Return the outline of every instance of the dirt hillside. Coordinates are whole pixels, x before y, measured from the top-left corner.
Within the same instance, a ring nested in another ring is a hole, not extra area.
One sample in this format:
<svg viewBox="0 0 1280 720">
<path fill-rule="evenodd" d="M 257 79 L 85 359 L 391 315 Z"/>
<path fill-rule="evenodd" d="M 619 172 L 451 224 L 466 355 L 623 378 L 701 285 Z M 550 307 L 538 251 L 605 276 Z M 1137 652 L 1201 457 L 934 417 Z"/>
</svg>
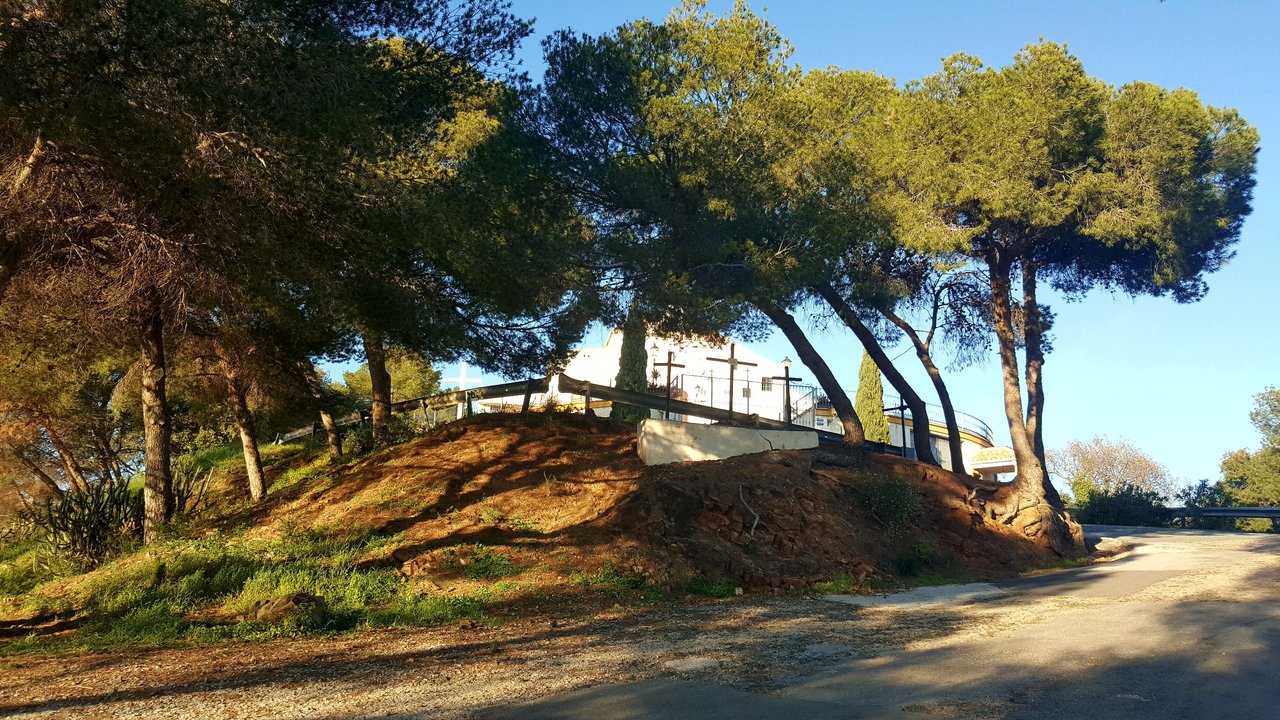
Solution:
<svg viewBox="0 0 1280 720">
<path fill-rule="evenodd" d="M 224 526 L 253 522 L 246 534 L 268 536 L 291 527 L 358 528 L 397 539 L 359 562 L 367 566 L 395 566 L 405 576 L 434 589 L 462 590 L 484 581 L 465 571 L 473 553 L 501 550 L 523 569 L 521 580 L 534 586 L 625 576 L 674 590 L 696 581 L 735 583 L 749 591 L 802 587 L 844 575 L 852 581 L 890 582 L 905 576 L 937 574 L 953 579 L 1007 573 L 1045 561 L 1049 557 L 1006 527 L 987 521 L 968 503 L 973 491 L 967 478 L 898 457 L 850 454 L 829 450 L 769 452 L 722 461 L 645 467 L 636 456 L 634 430 L 607 420 L 568 414 L 479 415 L 314 479 L 287 487 L 288 472 L 280 473 L 266 508 L 249 517 L 227 517 Z"/>
</svg>

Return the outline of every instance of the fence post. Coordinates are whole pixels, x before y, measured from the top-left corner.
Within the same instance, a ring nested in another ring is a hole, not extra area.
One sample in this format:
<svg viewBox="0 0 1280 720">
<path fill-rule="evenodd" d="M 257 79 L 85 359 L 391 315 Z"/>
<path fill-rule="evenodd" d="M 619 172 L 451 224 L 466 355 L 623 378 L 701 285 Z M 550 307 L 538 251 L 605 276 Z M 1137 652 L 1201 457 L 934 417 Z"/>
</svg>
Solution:
<svg viewBox="0 0 1280 720">
<path fill-rule="evenodd" d="M 526 383 L 526 389 L 523 400 L 521 412 L 524 413 L 529 413 L 531 402 L 531 396 L 533 392 L 534 382 L 535 382 L 533 378 L 529 378 Z"/>
<path fill-rule="evenodd" d="M 584 407 L 584 415 L 590 414 L 591 397 L 592 387 L 591 383 L 587 381 L 586 385 Z"/>
</svg>

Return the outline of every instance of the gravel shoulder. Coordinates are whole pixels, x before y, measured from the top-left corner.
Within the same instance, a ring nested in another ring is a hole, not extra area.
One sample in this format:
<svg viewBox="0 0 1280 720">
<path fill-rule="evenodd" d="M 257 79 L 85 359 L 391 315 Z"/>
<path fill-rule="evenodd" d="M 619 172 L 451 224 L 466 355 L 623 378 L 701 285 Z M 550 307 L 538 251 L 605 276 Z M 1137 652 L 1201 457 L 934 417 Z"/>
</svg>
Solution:
<svg viewBox="0 0 1280 720">
<path fill-rule="evenodd" d="M 336 638 L 219 645 L 214 647 L 45 657 L 21 656 L 0 661 L 0 715 L 15 718 L 359 718 L 386 717 L 460 719 L 572 689 L 668 677 L 729 686 L 752 693 L 787 694 L 809 687 L 811 698 L 840 691 L 834 679 L 824 691 L 816 681 L 841 668 L 893 663 L 896 659 L 942 657 L 961 663 L 973 649 L 1009 647 L 1003 640 L 1042 630 L 1056 634 L 1109 617 L 1112 627 L 1128 614 L 1143 618 L 1151 643 L 1168 643 L 1169 637 L 1221 640 L 1214 628 L 1196 628 L 1198 608 L 1244 622 L 1232 647 L 1269 642 L 1247 632 L 1251 625 L 1280 618 L 1280 538 L 1253 535 L 1136 533 L 1136 549 L 1112 562 L 1178 570 L 1138 592 L 1118 597 L 1018 594 L 966 605 L 857 607 L 803 595 L 753 595 L 721 601 L 666 602 L 653 605 L 603 608 L 588 615 L 561 619 L 515 619 L 494 627 L 364 632 Z M 918 696 L 910 705 L 920 717 L 1015 717 L 1020 711 L 1016 693 L 996 702 Z M 1078 631 L 1068 640 L 1085 657 L 1091 635 Z M 1160 652 L 1198 652 L 1194 646 L 1177 646 Z M 1192 625 L 1173 629 L 1173 617 Z M 885 695 L 886 706 L 899 700 Z"/>
</svg>

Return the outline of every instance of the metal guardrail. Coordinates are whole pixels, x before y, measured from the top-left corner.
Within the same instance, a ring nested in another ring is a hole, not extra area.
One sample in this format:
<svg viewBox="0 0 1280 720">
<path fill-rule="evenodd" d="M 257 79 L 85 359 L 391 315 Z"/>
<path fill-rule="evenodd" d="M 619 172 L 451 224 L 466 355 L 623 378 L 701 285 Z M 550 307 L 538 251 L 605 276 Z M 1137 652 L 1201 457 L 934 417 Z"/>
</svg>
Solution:
<svg viewBox="0 0 1280 720">
<path fill-rule="evenodd" d="M 985 439 L 993 445 L 995 444 L 995 434 L 991 427 L 979 418 L 959 410 L 955 410 L 957 424 L 960 430 L 969 432 Z M 945 430 L 945 413 L 942 406 L 932 403 L 926 403 L 926 409 L 928 413 L 931 426 L 941 427 Z M 886 395 L 885 400 L 887 406 L 905 405 L 901 398 Z M 904 415 L 908 418 L 912 417 L 910 411 L 906 410 Z"/>
<path fill-rule="evenodd" d="M 842 435 L 805 426 L 761 417 L 757 415 L 735 412 L 641 392 L 629 391 L 579 380 L 560 374 L 557 390 L 586 397 L 588 408 L 592 398 L 624 403 L 661 411 L 668 409 L 673 413 L 743 426 L 785 430 L 804 430 L 816 432 L 821 442 L 842 442 Z M 454 407 L 465 405 L 464 415 L 471 415 L 471 403 L 481 399 L 510 397 L 523 395 L 522 409 L 528 411 L 532 394 L 549 392 L 552 378 L 532 378 L 525 380 L 445 393 L 392 403 L 392 413 L 398 413 Z M 275 444 L 282 444 L 323 432 L 318 422 L 277 436 Z M 367 421 L 368 413 L 358 413 L 335 419 L 335 423 L 341 430 Z M 868 442 L 868 448 L 880 453 L 902 454 L 898 447 Z"/>
<path fill-rule="evenodd" d="M 640 392 L 624 390 L 607 386 L 602 386 L 561 375 L 559 375 L 559 389 L 578 395 L 624 403 L 661 411 L 668 409 L 673 413 L 752 427 L 785 430 L 803 430 L 816 432 L 820 440 L 840 442 L 842 436 L 838 434 L 745 413 L 731 412 L 727 410 Z"/>
<path fill-rule="evenodd" d="M 716 397 L 725 398 L 725 394 L 716 392 L 717 388 L 731 387 L 730 393 L 735 394 L 742 389 L 760 390 L 760 396 L 743 396 L 738 402 L 749 410 L 756 409 L 756 414 L 767 415 L 779 420 L 783 415 L 783 404 L 777 396 L 776 387 L 783 384 L 770 378 L 736 378 L 730 383 L 729 377 L 712 374 L 683 373 L 675 377 L 676 386 L 686 393 L 692 393 L 694 397 L 705 395 L 709 397 L 714 408 Z M 829 403 L 821 387 L 802 383 L 793 383 L 791 392 L 793 418 L 810 413 L 822 403 Z M 960 429 L 982 438 L 994 446 L 996 437 L 990 425 L 970 414 L 955 410 L 957 422 Z M 945 437 L 945 413 L 942 406 L 932 403 L 925 403 L 931 426 L 942 431 Z M 891 395 L 884 395 L 885 407 L 896 407 L 904 404 L 901 398 Z M 770 383 L 775 390 L 766 390 L 763 383 Z M 851 399 L 856 393 L 845 388 L 846 393 Z M 910 411 L 906 410 L 902 413 L 906 418 L 911 419 Z"/>
<path fill-rule="evenodd" d="M 391 404 L 392 413 L 401 413 L 418 410 L 435 410 L 465 404 L 469 415 L 472 401 L 498 397 L 524 396 L 523 408 L 527 410 L 531 394 L 545 393 L 549 386 L 549 378 L 530 378 L 525 380 L 443 393 L 395 402 Z M 277 435 L 274 444 L 283 444 L 322 432 L 319 422 Z M 368 413 L 361 412 L 334 419 L 339 430 L 368 421 Z"/>
<path fill-rule="evenodd" d="M 1189 517 L 1218 518 L 1263 519 L 1280 520 L 1280 507 L 1207 507 L 1203 508 L 1191 507 L 1168 508 L 1167 513 L 1172 518 Z"/>
</svg>

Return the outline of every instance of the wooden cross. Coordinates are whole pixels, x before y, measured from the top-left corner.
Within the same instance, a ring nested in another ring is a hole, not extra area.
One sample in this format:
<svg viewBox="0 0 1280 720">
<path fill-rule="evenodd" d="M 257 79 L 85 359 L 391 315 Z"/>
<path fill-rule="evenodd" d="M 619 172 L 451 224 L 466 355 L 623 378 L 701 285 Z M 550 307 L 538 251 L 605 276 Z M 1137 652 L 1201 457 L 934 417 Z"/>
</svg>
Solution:
<svg viewBox="0 0 1280 720">
<path fill-rule="evenodd" d="M 735 355 L 736 344 L 731 342 L 729 358 L 719 358 L 707 357 L 707 360 L 726 363 L 729 365 L 729 380 L 730 384 L 729 399 L 729 411 L 733 413 L 733 402 L 734 380 L 735 373 L 737 366 L 757 367 L 756 363 L 749 362 L 738 360 Z"/>
<path fill-rule="evenodd" d="M 666 367 L 667 378 L 666 389 L 666 406 L 664 412 L 664 419 L 669 419 L 670 413 L 671 389 L 671 376 L 672 368 L 684 368 L 686 365 L 674 363 L 674 351 L 667 351 L 667 361 L 664 363 L 654 362 L 655 373 L 657 367 Z"/>
<path fill-rule="evenodd" d="M 801 378 L 791 376 L 790 373 L 791 360 L 787 357 L 782 362 L 784 369 L 784 376 L 772 376 L 770 380 L 780 380 L 784 382 L 784 422 L 791 425 L 792 415 L 790 392 L 791 383 L 800 382 Z"/>
<path fill-rule="evenodd" d="M 468 362 L 462 361 L 459 367 L 458 377 L 449 378 L 441 378 L 445 383 L 457 383 L 459 390 L 463 393 L 464 399 L 464 403 L 460 403 L 458 408 L 457 419 L 462 419 L 464 415 L 469 416 L 471 413 L 471 401 L 470 397 L 467 393 L 467 384 L 480 384 L 481 380 L 467 377 Z"/>
<path fill-rule="evenodd" d="M 458 377 L 446 378 L 441 379 L 446 383 L 456 383 L 459 390 L 465 391 L 468 384 L 478 384 L 482 381 L 478 378 L 474 379 L 467 376 L 468 362 L 462 361 L 459 367 Z"/>
</svg>

